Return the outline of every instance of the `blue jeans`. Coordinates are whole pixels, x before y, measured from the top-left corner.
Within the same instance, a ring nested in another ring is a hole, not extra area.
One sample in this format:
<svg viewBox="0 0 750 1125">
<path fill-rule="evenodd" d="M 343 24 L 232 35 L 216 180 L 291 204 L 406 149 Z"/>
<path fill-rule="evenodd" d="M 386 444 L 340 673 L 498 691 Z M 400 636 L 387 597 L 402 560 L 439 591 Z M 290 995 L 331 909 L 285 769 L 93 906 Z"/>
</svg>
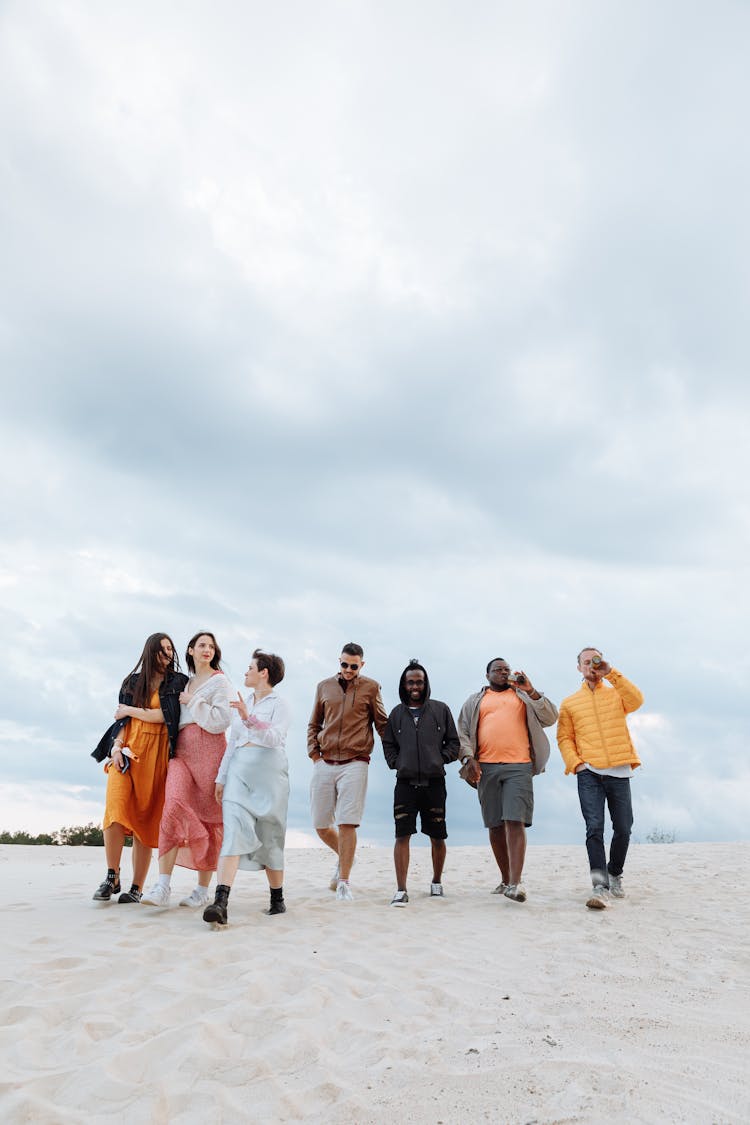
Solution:
<svg viewBox="0 0 750 1125">
<path fill-rule="evenodd" d="M 621 876 L 628 849 L 633 818 L 629 778 L 620 778 L 597 774 L 584 768 L 577 775 L 579 800 L 586 827 L 586 844 L 592 876 L 600 874 L 604 883 L 608 885 L 608 875 Z M 613 831 L 610 852 L 609 864 L 607 864 L 604 844 L 605 800 L 609 810 Z"/>
</svg>

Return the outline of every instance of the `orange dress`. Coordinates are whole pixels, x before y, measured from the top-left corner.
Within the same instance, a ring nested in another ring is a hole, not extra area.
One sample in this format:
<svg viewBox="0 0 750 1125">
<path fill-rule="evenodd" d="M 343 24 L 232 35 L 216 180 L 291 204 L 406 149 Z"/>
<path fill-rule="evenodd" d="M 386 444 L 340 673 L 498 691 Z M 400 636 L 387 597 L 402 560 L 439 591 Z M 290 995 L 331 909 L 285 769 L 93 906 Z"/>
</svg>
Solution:
<svg viewBox="0 0 750 1125">
<path fill-rule="evenodd" d="M 105 811 L 103 826 L 106 830 L 113 823 L 122 823 L 128 834 L 134 834 L 145 846 L 154 848 L 158 845 L 159 827 L 164 804 L 166 779 L 169 756 L 169 739 L 165 723 L 148 723 L 131 717 L 121 736 L 133 754 L 128 771 L 124 774 L 112 766 L 108 771 Z M 160 707 L 159 694 L 156 690 L 151 696 L 149 707 L 154 710 Z"/>
</svg>

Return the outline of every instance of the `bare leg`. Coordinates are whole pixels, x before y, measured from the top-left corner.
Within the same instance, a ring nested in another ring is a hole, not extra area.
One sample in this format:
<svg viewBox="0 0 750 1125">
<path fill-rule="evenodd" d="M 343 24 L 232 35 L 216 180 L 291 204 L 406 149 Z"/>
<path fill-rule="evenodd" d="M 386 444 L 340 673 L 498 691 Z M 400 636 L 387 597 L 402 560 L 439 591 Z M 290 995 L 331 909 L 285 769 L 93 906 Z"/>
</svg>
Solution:
<svg viewBox="0 0 750 1125">
<path fill-rule="evenodd" d="M 134 835 L 133 838 L 133 884 L 143 889 L 147 877 L 152 855 L 152 848 L 147 846 Z"/>
<path fill-rule="evenodd" d="M 507 851 L 509 859 L 509 883 L 514 884 L 521 884 L 526 850 L 526 831 L 523 823 L 507 821 L 505 827 L 507 846 Z"/>
<path fill-rule="evenodd" d="M 316 829 L 319 838 L 332 850 L 339 856 L 339 835 L 335 828 L 329 827 L 330 828 Z"/>
<path fill-rule="evenodd" d="M 410 836 L 396 837 L 394 848 L 394 860 L 397 882 L 397 889 L 400 891 L 407 891 L 407 878 L 410 856 Z"/>
<path fill-rule="evenodd" d="M 433 869 L 433 883 L 441 883 L 443 869 L 447 850 L 445 841 L 441 839 L 432 839 L 431 842 Z"/>
<path fill-rule="evenodd" d="M 338 834 L 339 840 L 338 850 L 340 870 L 340 878 L 344 880 L 348 880 L 354 860 L 357 841 L 356 825 L 340 825 Z"/>
<path fill-rule="evenodd" d="M 122 824 L 114 823 L 103 831 L 106 861 L 108 868 L 113 869 L 118 875 L 120 870 L 121 859 L 125 836 L 125 830 Z"/>
<path fill-rule="evenodd" d="M 266 873 L 270 889 L 280 889 L 283 885 L 283 876 L 284 874 L 283 869 L 279 870 L 266 868 Z"/>
<path fill-rule="evenodd" d="M 489 837 L 492 850 L 497 863 L 501 872 L 502 882 L 506 884 L 511 883 L 510 872 L 510 863 L 507 845 L 505 827 L 504 823 L 499 824 L 501 825 L 489 829 Z"/>
<path fill-rule="evenodd" d="M 198 885 L 206 889 L 209 885 L 212 877 L 214 873 L 212 869 L 207 871 L 200 871 L 197 873 L 198 877 Z"/>
<path fill-rule="evenodd" d="M 174 846 L 170 851 L 159 857 L 159 874 L 171 876 L 175 865 L 178 851 L 178 846 Z"/>
<path fill-rule="evenodd" d="M 232 886 L 239 866 L 239 856 L 224 856 L 219 859 L 217 875 L 217 885 Z"/>
</svg>

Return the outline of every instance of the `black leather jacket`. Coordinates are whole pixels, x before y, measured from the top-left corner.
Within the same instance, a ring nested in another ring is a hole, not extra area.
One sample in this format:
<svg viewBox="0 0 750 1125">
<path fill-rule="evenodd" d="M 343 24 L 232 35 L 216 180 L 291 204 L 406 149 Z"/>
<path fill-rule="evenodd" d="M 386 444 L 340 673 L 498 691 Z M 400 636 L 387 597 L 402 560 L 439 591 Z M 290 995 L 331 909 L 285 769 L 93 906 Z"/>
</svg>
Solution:
<svg viewBox="0 0 750 1125">
<path fill-rule="evenodd" d="M 159 699 L 169 738 L 169 758 L 174 757 L 179 727 L 180 711 L 179 695 L 187 684 L 189 678 L 184 673 L 172 672 L 166 675 L 159 688 Z M 91 755 L 98 762 L 103 761 L 111 755 L 111 750 L 118 733 L 130 722 L 129 717 L 115 721 L 105 733 Z M 134 673 L 126 687 L 124 684 L 119 694 L 119 703 L 129 706 L 133 703 L 133 690 L 137 677 Z"/>
</svg>

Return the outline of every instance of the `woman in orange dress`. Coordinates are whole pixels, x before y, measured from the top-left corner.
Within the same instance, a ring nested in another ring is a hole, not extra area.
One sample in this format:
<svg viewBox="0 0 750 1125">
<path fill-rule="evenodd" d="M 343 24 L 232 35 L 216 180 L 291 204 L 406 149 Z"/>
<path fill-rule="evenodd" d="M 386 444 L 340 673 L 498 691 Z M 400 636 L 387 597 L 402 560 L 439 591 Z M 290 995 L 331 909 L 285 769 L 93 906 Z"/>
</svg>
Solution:
<svg viewBox="0 0 750 1125">
<path fill-rule="evenodd" d="M 139 662 L 123 682 L 115 715 L 115 722 L 93 754 L 100 759 L 109 753 L 105 766 L 108 773 L 104 825 L 105 852 L 108 866 L 107 876 L 92 897 L 98 901 L 107 901 L 119 893 L 118 903 L 136 903 L 140 901 L 153 849 L 158 843 L 158 833 L 164 802 L 168 761 L 176 747 L 180 712 L 179 695 L 188 680 L 180 671 L 173 644 L 168 635 L 157 632 L 147 639 Z M 120 862 L 126 835 L 133 836 L 133 881 L 129 891 L 121 893 Z"/>
<path fill-rule="evenodd" d="M 213 634 L 203 630 L 194 636 L 188 644 L 186 659 L 191 674 L 186 687 L 179 696 L 180 707 L 179 730 L 175 756 L 169 763 L 164 807 L 159 832 L 159 880 L 142 898 L 142 904 L 163 907 L 170 905 L 171 877 L 175 864 L 195 870 L 198 876 L 197 887 L 179 903 L 182 907 L 203 908 L 209 903 L 208 887 L 218 862 L 223 834 L 221 802 L 216 798 L 215 781 L 226 747 L 226 731 L 232 719 L 230 704 L 232 688 L 220 665 L 221 651 Z"/>
</svg>

